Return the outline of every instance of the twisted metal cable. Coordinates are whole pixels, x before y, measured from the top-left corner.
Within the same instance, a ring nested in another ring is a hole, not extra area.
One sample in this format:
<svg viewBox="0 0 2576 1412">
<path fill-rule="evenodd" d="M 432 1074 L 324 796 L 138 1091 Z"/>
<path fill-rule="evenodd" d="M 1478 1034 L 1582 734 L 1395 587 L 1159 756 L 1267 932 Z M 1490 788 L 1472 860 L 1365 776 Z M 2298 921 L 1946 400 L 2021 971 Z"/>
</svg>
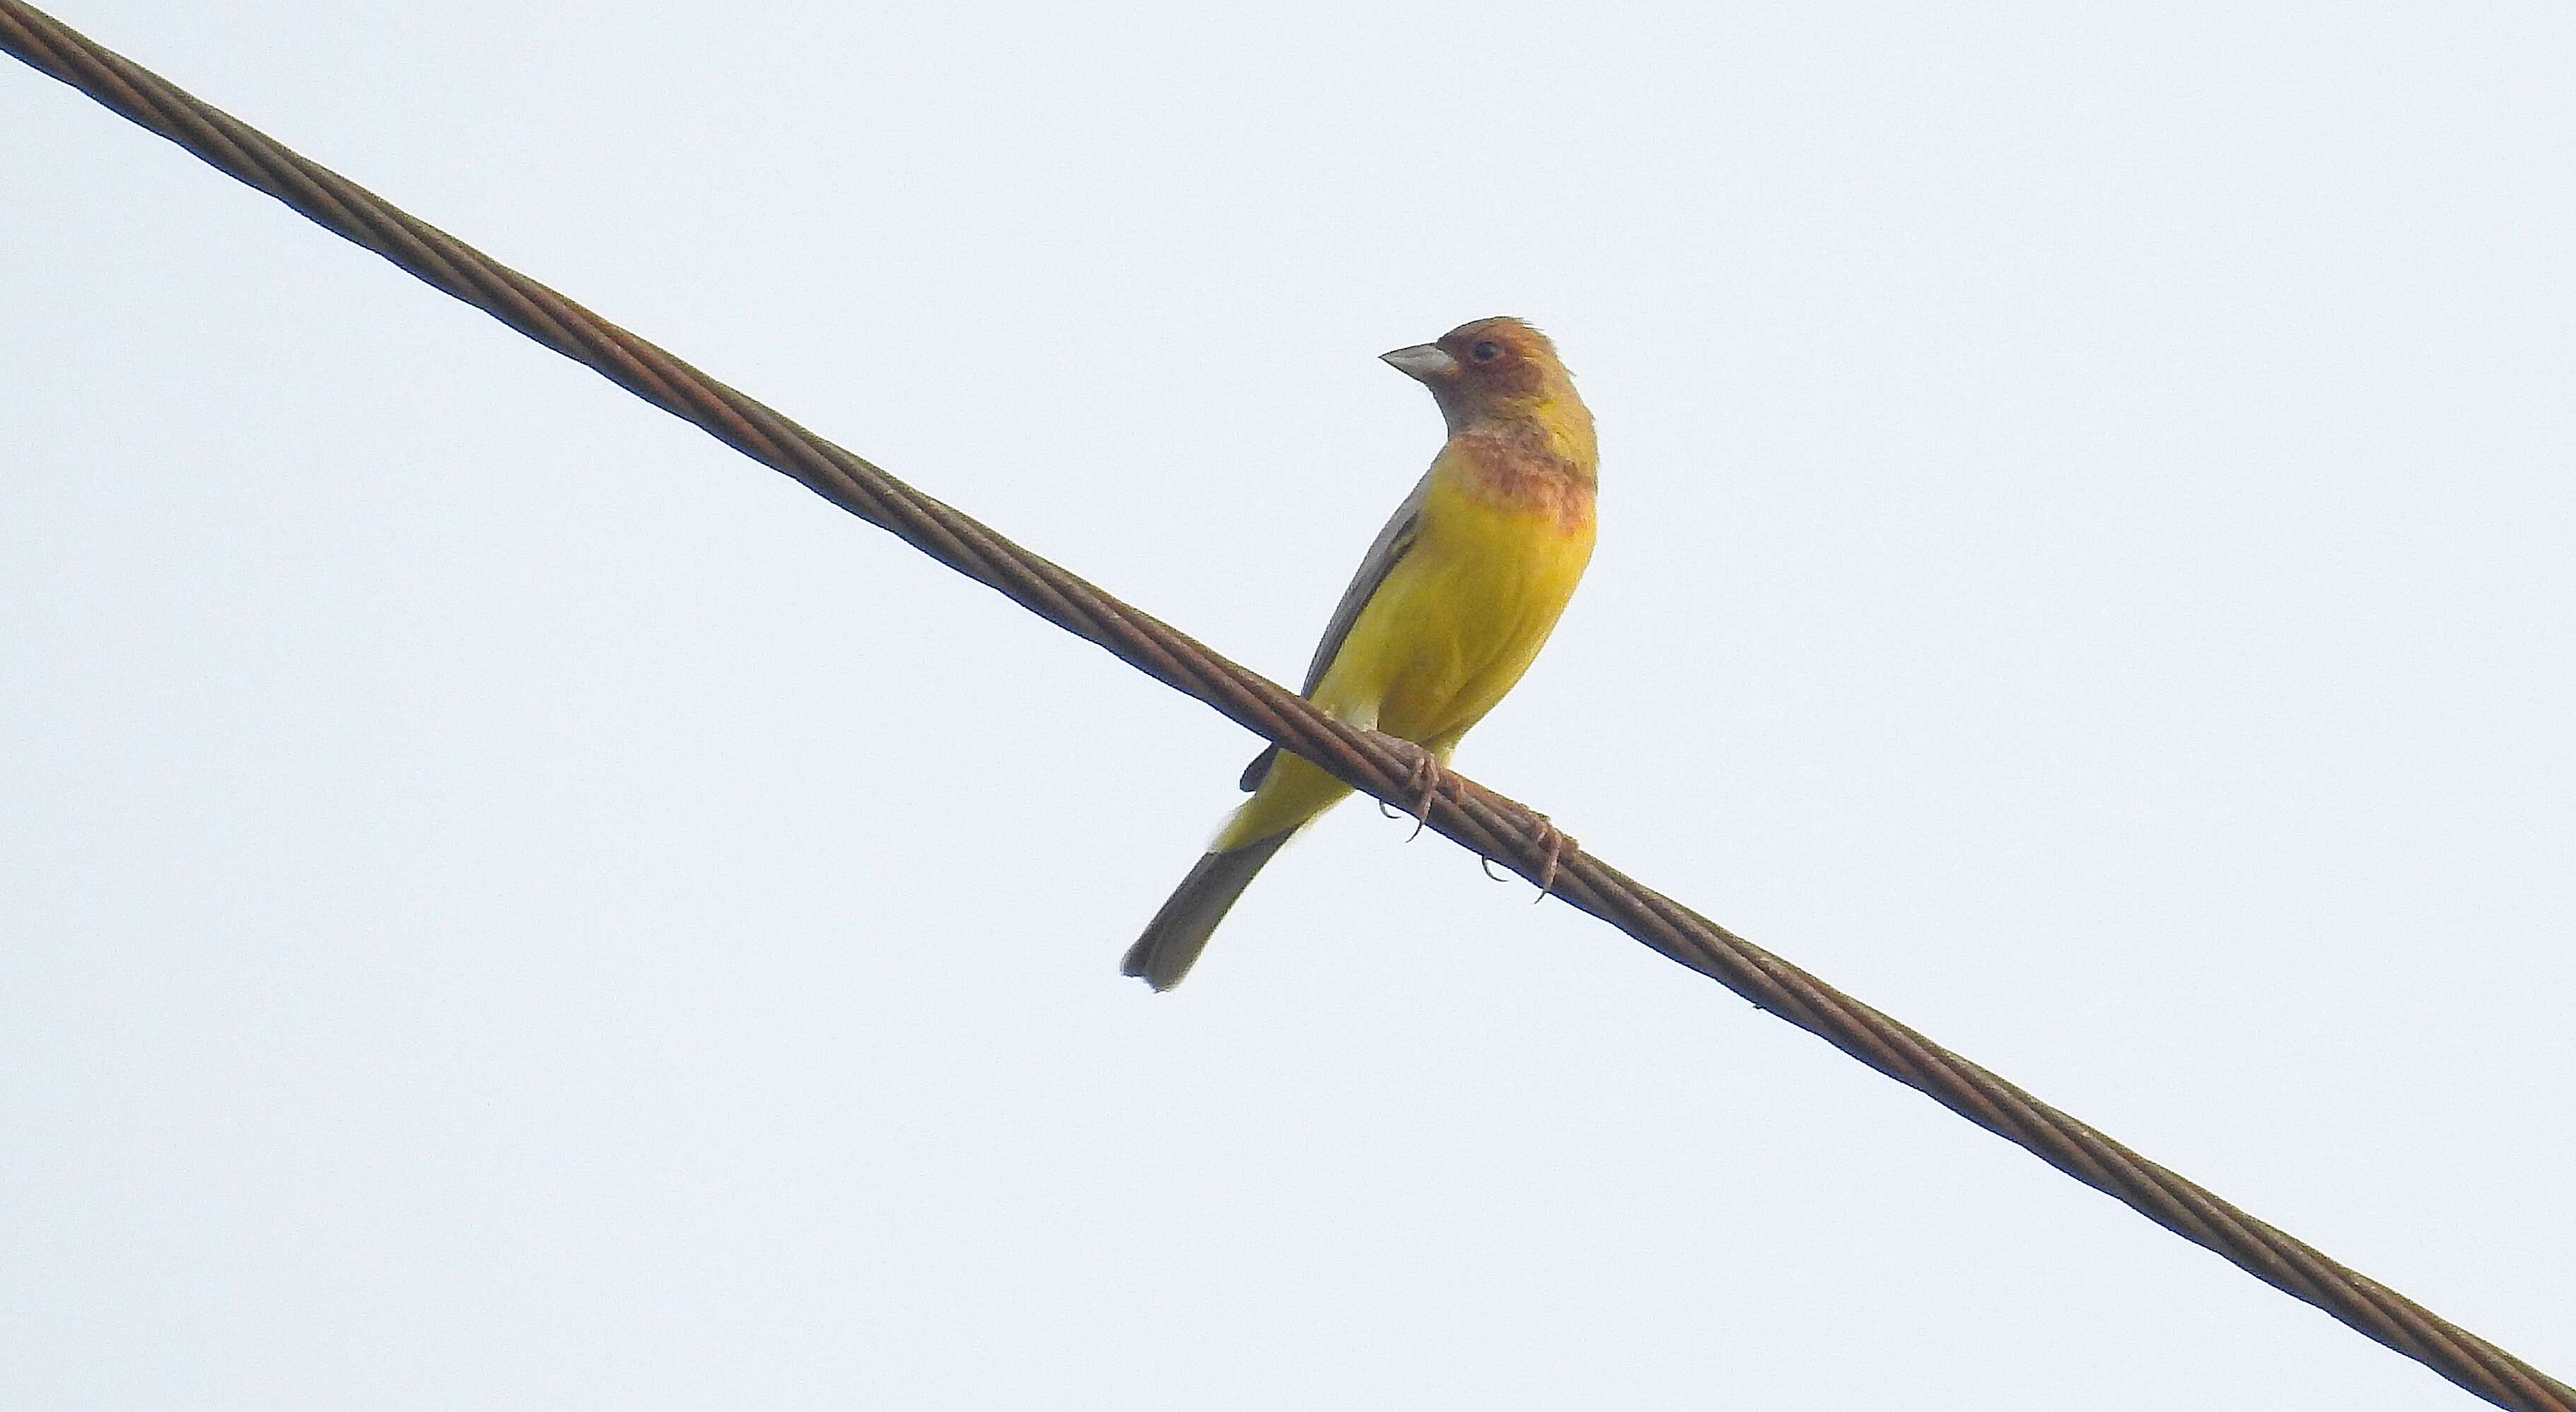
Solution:
<svg viewBox="0 0 2576 1412">
<path fill-rule="evenodd" d="M 1382 800 L 1409 803 L 1409 757 L 1381 736 L 1340 725 L 1304 701 L 901 481 L 543 285 L 495 262 L 17 0 L 0 0 L 0 48 L 441 290 L 603 376 L 956 570 Z M 1431 828 L 1537 883 L 1553 862 L 1555 895 L 2044 1160 L 2060 1170 L 2497 1405 L 2534 1412 L 2576 1412 L 2576 1390 L 2035 1098 L 2010 1083 L 1575 848 L 1551 860 L 1549 831 L 1531 810 L 1452 774 L 1431 809 Z"/>
</svg>

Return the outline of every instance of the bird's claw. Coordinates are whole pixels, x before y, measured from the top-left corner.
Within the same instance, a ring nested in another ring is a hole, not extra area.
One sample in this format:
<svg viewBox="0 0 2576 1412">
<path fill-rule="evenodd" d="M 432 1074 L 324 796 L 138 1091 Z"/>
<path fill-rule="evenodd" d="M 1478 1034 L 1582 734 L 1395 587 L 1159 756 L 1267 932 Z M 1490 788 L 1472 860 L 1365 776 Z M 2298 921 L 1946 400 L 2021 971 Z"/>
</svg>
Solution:
<svg viewBox="0 0 2576 1412">
<path fill-rule="evenodd" d="M 1408 843 L 1419 836 L 1426 828 L 1433 803 L 1444 781 L 1446 772 L 1431 751 L 1411 742 L 1403 742 L 1409 751 L 1409 762 L 1405 785 L 1407 791 L 1417 791 L 1411 812 L 1417 827 L 1408 837 Z"/>
<path fill-rule="evenodd" d="M 1579 845 L 1544 815 L 1531 813 L 1538 848 L 1541 852 L 1537 882 L 1539 891 L 1534 903 L 1551 895 L 1560 870 L 1561 860 L 1566 853 L 1579 851 Z M 1494 859 L 1479 857 L 1480 866 L 1492 881 L 1508 881 L 1507 877 L 1493 873 Z"/>
<path fill-rule="evenodd" d="M 1552 894 L 1562 856 L 1569 851 L 1579 851 L 1579 845 L 1561 830 L 1546 815 L 1532 814 L 1537 826 L 1538 840 L 1542 855 L 1538 884 L 1539 892 L 1534 904 Z"/>
</svg>

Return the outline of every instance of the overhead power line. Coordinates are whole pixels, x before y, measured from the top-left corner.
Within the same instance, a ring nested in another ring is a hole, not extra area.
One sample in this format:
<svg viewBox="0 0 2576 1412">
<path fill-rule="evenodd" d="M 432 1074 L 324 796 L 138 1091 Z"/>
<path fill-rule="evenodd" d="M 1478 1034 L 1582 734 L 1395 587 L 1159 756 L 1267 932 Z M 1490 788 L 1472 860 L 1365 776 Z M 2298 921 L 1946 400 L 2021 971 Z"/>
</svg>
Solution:
<svg viewBox="0 0 2576 1412">
<path fill-rule="evenodd" d="M 0 0 L 0 48 L 455 298 L 477 307 L 926 553 L 1379 799 L 1411 805 L 1410 756 L 1384 737 L 1339 724 L 1299 698 L 783 417 L 773 410 L 391 205 L 17 0 Z M 2576 1390 L 2221 1198 L 1585 853 L 1567 848 L 1534 812 L 1452 773 L 1429 813 L 1432 829 L 1536 882 L 1552 866 L 1555 895 L 2037 1156 L 2058 1169 L 2499 1406 L 2539 1412 L 2576 1412 Z"/>
</svg>

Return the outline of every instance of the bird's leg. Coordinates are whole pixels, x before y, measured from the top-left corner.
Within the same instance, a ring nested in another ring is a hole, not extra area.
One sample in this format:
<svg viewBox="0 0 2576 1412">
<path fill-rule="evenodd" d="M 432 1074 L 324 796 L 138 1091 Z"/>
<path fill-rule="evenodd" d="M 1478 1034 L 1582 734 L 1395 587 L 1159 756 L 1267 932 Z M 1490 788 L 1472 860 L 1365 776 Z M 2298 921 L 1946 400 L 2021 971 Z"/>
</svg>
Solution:
<svg viewBox="0 0 2576 1412">
<path fill-rule="evenodd" d="M 1555 825 L 1547 816 L 1533 812 L 1530 816 L 1536 823 L 1542 858 L 1538 883 L 1539 893 L 1534 902 L 1543 900 L 1552 893 L 1561 859 L 1566 852 L 1579 851 L 1579 845 Z"/>
<path fill-rule="evenodd" d="M 1407 841 L 1414 839 L 1426 828 L 1432 805 L 1439 792 L 1447 773 L 1433 753 L 1417 743 L 1390 736 L 1388 740 L 1409 763 L 1404 788 L 1416 793 L 1411 811 L 1417 826 Z"/>
<path fill-rule="evenodd" d="M 1540 891 L 1534 902 L 1541 901 L 1551 894 L 1563 854 L 1568 851 L 1579 851 L 1579 844 L 1555 826 L 1547 816 L 1532 813 L 1531 818 L 1536 822 L 1539 844 L 1543 851 L 1538 884 Z M 1499 882 L 1508 881 L 1508 877 L 1492 872 L 1494 859 L 1479 857 L 1480 866 L 1491 880 Z"/>
</svg>

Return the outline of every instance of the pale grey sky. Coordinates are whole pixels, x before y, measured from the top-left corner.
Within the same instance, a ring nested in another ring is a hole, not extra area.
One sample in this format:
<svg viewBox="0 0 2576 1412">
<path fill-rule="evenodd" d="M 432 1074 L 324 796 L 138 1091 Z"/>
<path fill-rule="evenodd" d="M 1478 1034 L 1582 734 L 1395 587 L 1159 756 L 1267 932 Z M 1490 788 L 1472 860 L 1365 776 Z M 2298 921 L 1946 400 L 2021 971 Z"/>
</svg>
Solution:
<svg viewBox="0 0 2576 1412">
<path fill-rule="evenodd" d="M 1429 401 L 1372 355 L 1499 311 L 1553 331 L 1603 426 L 1603 542 L 1555 644 L 1458 759 L 1618 864 L 2563 1377 L 2576 1370 L 2576 731 L 2576 419 L 2576 13 L 2563 5 L 1629 6 L 345 5 L 59 0 L 63 19 L 1275 677 L 1294 678 L 1351 565 L 1439 439 Z M 1115 963 L 1232 799 L 1242 732 L 14 64 L 0 91 L 0 1401 L 17 1407 L 2462 1408 L 2466 1395 L 1583 917 L 1352 806 L 1273 865 L 1178 992 L 1152 997 Z"/>
</svg>

